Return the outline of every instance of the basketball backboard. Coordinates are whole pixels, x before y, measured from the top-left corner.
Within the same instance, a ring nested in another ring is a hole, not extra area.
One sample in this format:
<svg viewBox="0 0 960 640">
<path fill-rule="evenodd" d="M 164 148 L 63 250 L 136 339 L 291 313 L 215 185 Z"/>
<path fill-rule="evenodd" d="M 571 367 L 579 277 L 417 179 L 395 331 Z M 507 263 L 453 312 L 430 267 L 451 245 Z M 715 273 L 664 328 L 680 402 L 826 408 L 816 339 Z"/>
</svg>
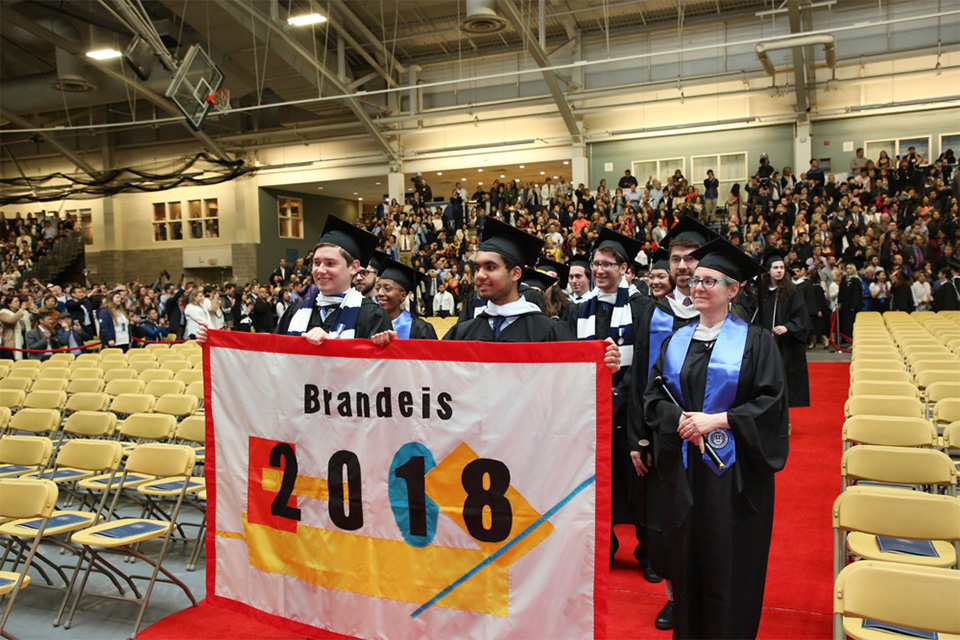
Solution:
<svg viewBox="0 0 960 640">
<path fill-rule="evenodd" d="M 194 43 L 187 52 L 166 93 L 167 97 L 171 99 L 184 114 L 188 122 L 194 129 L 199 130 L 212 104 L 207 98 L 213 95 L 222 87 L 224 75 L 200 46 Z"/>
</svg>

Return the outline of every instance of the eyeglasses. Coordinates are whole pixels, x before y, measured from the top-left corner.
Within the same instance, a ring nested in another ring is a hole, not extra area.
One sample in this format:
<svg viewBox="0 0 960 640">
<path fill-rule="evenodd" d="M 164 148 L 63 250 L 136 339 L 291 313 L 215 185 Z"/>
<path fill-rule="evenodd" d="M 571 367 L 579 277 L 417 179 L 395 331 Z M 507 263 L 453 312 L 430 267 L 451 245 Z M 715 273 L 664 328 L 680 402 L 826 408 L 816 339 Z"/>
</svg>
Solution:
<svg viewBox="0 0 960 640">
<path fill-rule="evenodd" d="M 375 292 L 382 292 L 386 294 L 389 294 L 397 288 L 391 285 L 382 285 L 378 284 L 374 289 Z"/>
<path fill-rule="evenodd" d="M 593 270 L 604 271 L 612 269 L 618 266 L 616 262 L 592 262 L 591 267 Z"/>
<path fill-rule="evenodd" d="M 698 262 L 698 260 L 688 255 L 684 256 L 679 256 L 675 255 L 670 257 L 670 262 L 674 264 L 679 264 L 681 261 L 687 264 L 693 264 Z"/>
<path fill-rule="evenodd" d="M 699 285 L 703 285 L 704 289 L 713 289 L 718 282 L 733 283 L 730 281 L 708 277 L 704 278 L 693 277 L 689 279 L 689 284 L 691 288 L 695 288 Z"/>
</svg>

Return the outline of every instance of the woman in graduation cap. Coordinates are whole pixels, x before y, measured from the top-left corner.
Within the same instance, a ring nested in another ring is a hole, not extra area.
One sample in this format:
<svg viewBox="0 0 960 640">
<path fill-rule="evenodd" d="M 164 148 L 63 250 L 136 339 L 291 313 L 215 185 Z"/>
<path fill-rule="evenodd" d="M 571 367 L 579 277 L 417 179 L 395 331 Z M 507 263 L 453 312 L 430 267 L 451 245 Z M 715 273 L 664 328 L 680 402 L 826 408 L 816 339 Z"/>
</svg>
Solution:
<svg viewBox="0 0 960 640">
<path fill-rule="evenodd" d="M 653 299 L 658 301 L 663 299 L 673 290 L 676 285 L 672 278 L 670 270 L 670 265 L 669 252 L 665 249 L 661 247 L 656 250 L 653 255 L 651 261 L 651 265 L 648 274 L 650 292 Z"/>
<path fill-rule="evenodd" d="M 806 354 L 806 348 L 809 331 L 807 307 L 803 296 L 798 291 L 787 272 L 783 254 L 775 249 L 767 253 L 763 263 L 766 269 L 758 288 L 758 303 L 753 322 L 773 333 L 780 352 L 789 386 L 787 394 L 790 407 L 805 407 L 810 405 L 808 372 Z"/>
<path fill-rule="evenodd" d="M 430 323 L 402 309 L 402 303 L 410 292 L 414 292 L 414 297 L 419 282 L 426 280 L 426 275 L 392 259 L 384 258 L 381 262 L 378 284 L 374 287 L 376 301 L 389 315 L 394 330 L 400 339 L 438 339 L 435 329 Z M 415 298 L 412 307 L 416 307 Z"/>
<path fill-rule="evenodd" d="M 743 281 L 759 273 L 758 264 L 729 242 L 718 238 L 692 253 L 699 262 L 690 283 L 700 320 L 673 333 L 666 341 L 652 369 L 644 398 L 644 412 L 656 440 L 656 466 L 664 481 L 664 533 L 675 600 L 674 638 L 754 638 L 759 627 L 774 509 L 774 474 L 784 467 L 788 451 L 788 416 L 783 369 L 773 335 L 730 314 L 728 309 Z M 709 444 L 716 459 L 705 449 Z"/>
</svg>

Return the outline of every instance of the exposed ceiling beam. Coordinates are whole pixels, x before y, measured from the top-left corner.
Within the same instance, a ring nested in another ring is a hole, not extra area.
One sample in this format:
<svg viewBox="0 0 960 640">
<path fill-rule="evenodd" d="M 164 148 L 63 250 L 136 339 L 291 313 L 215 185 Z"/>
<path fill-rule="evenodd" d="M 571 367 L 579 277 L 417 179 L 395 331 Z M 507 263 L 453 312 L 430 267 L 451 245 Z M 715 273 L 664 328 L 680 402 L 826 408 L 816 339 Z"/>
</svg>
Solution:
<svg viewBox="0 0 960 640">
<path fill-rule="evenodd" d="M 406 73 L 406 66 L 401 63 L 392 52 L 388 51 L 383 39 L 372 33 L 369 29 L 349 8 L 346 2 L 342 0 L 332 0 L 332 5 L 337 8 L 337 13 L 348 21 L 352 23 L 359 33 L 365 37 L 369 43 L 373 45 L 375 54 L 379 58 L 387 65 L 394 68 L 400 73 Z"/>
<path fill-rule="evenodd" d="M 804 60 L 804 47 L 795 47 L 792 49 L 793 61 L 794 81 L 796 97 L 796 109 L 799 122 L 806 122 L 809 118 L 808 88 Z M 800 13 L 799 0 L 788 0 L 788 14 L 791 33 L 797 34 L 803 32 Z"/>
<path fill-rule="evenodd" d="M 337 18 L 333 16 L 327 16 L 327 23 L 332 26 L 351 47 L 370 64 L 373 70 L 388 83 L 388 86 L 397 86 L 397 82 L 388 71 L 381 66 L 380 62 L 368 53 L 363 47 Z M 324 13 L 317 7 L 315 2 L 311 2 L 311 5 L 317 13 Z"/>
<path fill-rule="evenodd" d="M 526 44 L 527 49 L 539 67 L 546 69 L 552 65 L 545 51 L 541 48 L 537 38 L 530 30 L 524 20 L 511 0 L 499 0 L 497 4 L 503 14 L 511 23 L 515 31 L 521 35 Z M 543 71 L 542 75 L 555 102 L 562 118 L 574 143 L 579 143 L 582 139 L 581 129 L 563 92 L 554 71 Z"/>
<path fill-rule="evenodd" d="M 60 152 L 65 157 L 72 162 L 81 170 L 92 177 L 97 177 L 99 172 L 63 143 L 53 134 L 46 133 L 38 135 L 42 135 L 43 139 Z M 26 128 L 36 128 L 38 124 L 0 107 L 0 116 L 10 121 L 19 126 Z"/>
<path fill-rule="evenodd" d="M 0 19 L 15 25 L 48 42 L 78 57 L 84 54 L 80 44 L 69 40 L 49 30 L 16 11 L 0 5 Z M 96 68 L 113 79 L 130 87 L 160 109 L 174 116 L 181 117 L 182 113 L 169 99 L 147 88 L 136 80 L 115 69 L 116 63 L 98 61 L 83 57 L 85 63 Z M 220 159 L 228 161 L 234 159 L 208 135 L 202 131 L 195 131 L 189 126 L 184 118 L 183 125 L 207 150 Z"/>
<path fill-rule="evenodd" d="M 343 95 L 343 101 L 368 132 L 376 141 L 393 163 L 400 163 L 400 156 L 397 145 L 388 140 L 378 126 L 367 113 L 359 100 L 350 96 L 351 92 L 338 76 L 337 71 L 326 66 L 292 36 L 290 32 L 283 28 L 267 15 L 243 0 L 215 0 L 218 5 L 240 25 L 253 33 L 256 38 L 263 42 L 267 42 L 269 34 L 273 49 L 286 63 L 299 72 L 304 79 L 320 90 L 317 73 L 323 76 L 332 89 L 331 93 Z"/>
</svg>

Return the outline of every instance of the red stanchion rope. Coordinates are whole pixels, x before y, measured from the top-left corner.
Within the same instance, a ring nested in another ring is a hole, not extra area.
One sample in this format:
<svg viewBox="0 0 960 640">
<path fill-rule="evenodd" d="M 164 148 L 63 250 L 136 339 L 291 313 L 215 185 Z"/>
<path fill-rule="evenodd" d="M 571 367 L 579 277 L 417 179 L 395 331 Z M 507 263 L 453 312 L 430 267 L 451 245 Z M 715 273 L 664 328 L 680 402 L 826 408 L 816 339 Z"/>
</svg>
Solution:
<svg viewBox="0 0 960 640">
<path fill-rule="evenodd" d="M 134 341 L 147 344 L 177 344 L 189 342 L 189 339 L 178 340 L 170 341 L 153 341 L 142 339 L 135 337 L 131 337 Z"/>
<path fill-rule="evenodd" d="M 80 349 L 86 349 L 101 346 L 102 342 L 95 342 L 97 343 L 86 344 L 74 347 L 69 347 L 54 349 L 46 349 L 42 350 L 34 349 L 24 349 L 11 347 L 0 345 L 0 349 L 4 349 L 17 352 L 28 353 L 53 353 L 74 351 Z"/>
<path fill-rule="evenodd" d="M 837 325 L 837 335 L 848 340 L 852 345 L 853 339 L 844 335 L 839 331 L 839 327 L 837 323 L 837 311 L 831 312 L 830 323 L 831 328 Z M 834 340 L 833 332 L 831 329 L 830 333 L 829 340 L 835 349 L 841 352 L 850 353 L 853 351 L 841 348 Z"/>
</svg>

